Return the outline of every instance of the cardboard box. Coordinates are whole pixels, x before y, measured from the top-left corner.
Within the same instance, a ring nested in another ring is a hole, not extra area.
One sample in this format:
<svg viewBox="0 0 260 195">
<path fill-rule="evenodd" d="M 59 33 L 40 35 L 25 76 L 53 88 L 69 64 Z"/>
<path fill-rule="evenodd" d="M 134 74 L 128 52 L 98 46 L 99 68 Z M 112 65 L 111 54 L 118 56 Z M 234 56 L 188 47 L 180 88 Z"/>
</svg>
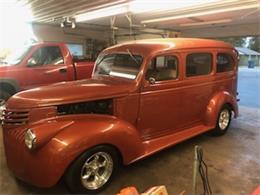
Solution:
<svg viewBox="0 0 260 195">
<path fill-rule="evenodd" d="M 140 195 L 168 195 L 168 193 L 165 186 L 156 186 L 152 187 L 147 190 L 143 193 Z"/>
</svg>

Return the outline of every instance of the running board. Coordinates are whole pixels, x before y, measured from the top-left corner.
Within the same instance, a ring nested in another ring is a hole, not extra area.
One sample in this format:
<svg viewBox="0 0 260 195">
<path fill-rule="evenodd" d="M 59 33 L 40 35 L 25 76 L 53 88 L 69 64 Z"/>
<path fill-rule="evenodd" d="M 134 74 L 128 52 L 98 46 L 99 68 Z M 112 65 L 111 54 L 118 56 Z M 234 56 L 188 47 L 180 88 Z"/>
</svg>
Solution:
<svg viewBox="0 0 260 195">
<path fill-rule="evenodd" d="M 143 142 L 144 147 L 145 151 L 143 155 L 137 159 L 131 162 L 133 162 L 146 157 L 152 154 L 169 147 L 188 139 L 208 131 L 211 129 L 215 128 L 213 127 L 203 125 L 199 125 L 194 127 L 193 127 L 186 130 L 180 131 L 176 133 L 165 136 L 158 138 L 153 139 L 146 141 Z"/>
</svg>

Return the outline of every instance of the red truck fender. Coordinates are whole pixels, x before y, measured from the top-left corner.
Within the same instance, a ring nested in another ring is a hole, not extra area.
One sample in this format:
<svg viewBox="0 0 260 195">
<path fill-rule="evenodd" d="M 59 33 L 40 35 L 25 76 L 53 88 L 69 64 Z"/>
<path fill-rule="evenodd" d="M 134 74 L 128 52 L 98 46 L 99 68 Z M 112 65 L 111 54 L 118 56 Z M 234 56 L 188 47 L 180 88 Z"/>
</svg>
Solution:
<svg viewBox="0 0 260 195">
<path fill-rule="evenodd" d="M 207 106 L 205 116 L 205 123 L 208 127 L 209 126 L 215 127 L 219 112 L 222 107 L 222 106 L 226 104 L 230 106 L 230 107 L 234 113 L 234 115 L 235 119 L 238 115 L 238 107 L 236 99 L 236 97 L 226 91 L 222 91 L 220 92 L 219 92 L 212 97 Z"/>
</svg>

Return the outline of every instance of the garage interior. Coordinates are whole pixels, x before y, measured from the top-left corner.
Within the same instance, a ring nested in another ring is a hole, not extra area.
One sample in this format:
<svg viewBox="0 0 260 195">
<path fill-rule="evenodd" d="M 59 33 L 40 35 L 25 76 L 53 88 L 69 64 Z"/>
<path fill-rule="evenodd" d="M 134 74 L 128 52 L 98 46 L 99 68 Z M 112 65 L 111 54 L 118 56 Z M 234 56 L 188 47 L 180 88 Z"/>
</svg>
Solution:
<svg viewBox="0 0 260 195">
<path fill-rule="evenodd" d="M 204 159 L 208 167 L 208 177 L 213 194 L 251 194 L 260 184 L 260 83 L 260 0 L 218 0 L 196 1 L 186 0 L 182 1 L 168 0 L 157 1 L 153 0 L 67 0 L 63 1 L 57 0 L 18 0 L 10 1 L 4 0 L 0 2 L 2 24 L 17 20 L 13 12 L 13 18 L 9 19 L 6 14 L 15 7 L 23 7 L 30 15 L 30 32 L 34 35 L 30 37 L 29 42 L 63 42 L 67 44 L 76 45 L 82 55 L 91 60 L 95 60 L 100 52 L 107 47 L 129 41 L 154 38 L 177 38 L 182 37 L 224 40 L 244 38 L 244 47 L 248 47 L 250 40 L 254 38 L 258 44 L 254 52 L 237 49 L 243 62 L 239 67 L 238 75 L 239 109 L 239 117 L 233 120 L 229 130 L 226 135 L 219 137 L 213 137 L 203 134 L 169 148 L 138 162 L 123 167 L 102 194 L 116 194 L 123 188 L 130 186 L 136 187 L 140 193 L 153 186 L 165 185 L 169 194 L 179 194 L 184 191 L 186 195 L 192 193 L 192 182 L 194 154 L 194 145 L 200 145 L 204 151 Z M 16 179 L 9 170 L 6 163 L 2 138 L 2 129 L 1 127 L 0 142 L 0 194 L 69 194 L 62 181 L 57 186 L 47 189 L 37 188 Z M 5 51 L 10 43 L 14 48 L 17 43 L 11 43 L 12 36 L 18 36 L 13 41 L 21 38 L 18 31 L 19 25 L 9 31 L 1 27 L 0 32 L 0 49 L 5 48 L 2 52 L 5 56 L 12 50 Z M 199 191 L 203 191 L 201 180 L 199 182 Z M 248 66 L 250 60 L 254 63 L 253 68 Z"/>
</svg>

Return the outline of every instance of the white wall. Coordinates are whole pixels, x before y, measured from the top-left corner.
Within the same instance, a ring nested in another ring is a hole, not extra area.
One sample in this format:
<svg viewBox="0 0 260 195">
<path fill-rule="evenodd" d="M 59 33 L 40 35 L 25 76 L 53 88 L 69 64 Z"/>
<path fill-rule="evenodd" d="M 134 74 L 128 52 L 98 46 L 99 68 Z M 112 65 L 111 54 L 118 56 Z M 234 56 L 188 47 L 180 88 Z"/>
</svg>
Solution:
<svg viewBox="0 0 260 195">
<path fill-rule="evenodd" d="M 78 43 L 83 45 L 85 52 L 86 46 L 86 39 L 90 38 L 92 39 L 96 39 L 104 41 L 107 41 L 107 35 L 103 32 L 92 31 L 90 30 L 78 28 L 74 29 L 68 28 L 62 28 L 57 25 L 57 26 L 41 24 L 33 24 L 33 30 L 35 35 L 38 39 L 40 41 L 60 42 L 71 43 Z"/>
<path fill-rule="evenodd" d="M 71 43 L 79 43 L 83 44 L 85 50 L 86 43 L 86 39 L 90 38 L 99 40 L 104 41 L 108 43 L 111 36 L 111 32 L 107 31 L 95 31 L 86 29 L 78 28 L 74 29 L 68 28 L 63 29 L 58 26 L 39 24 L 33 24 L 33 30 L 37 38 L 41 41 L 51 41 Z M 259 24 L 245 24 L 243 25 L 227 25 L 219 27 L 202 27 L 183 30 L 179 33 L 178 32 L 179 37 L 192 37 L 211 38 L 235 36 L 251 36 L 260 35 L 260 28 Z M 158 35 L 144 34 L 136 37 L 136 39 L 159 38 L 162 36 Z M 118 43 L 125 42 L 125 41 L 134 40 L 134 38 L 130 38 L 126 36 L 116 38 Z"/>
<path fill-rule="evenodd" d="M 185 30 L 182 31 L 181 34 L 182 37 L 201 37 L 205 38 L 216 37 L 227 37 L 232 36 L 230 37 L 237 36 L 253 36 L 260 35 L 260 25 L 256 23 L 257 24 L 253 24 L 233 25 L 227 25 L 219 27 L 206 27 L 206 28 L 202 26 L 200 28 L 196 28 Z"/>
</svg>

